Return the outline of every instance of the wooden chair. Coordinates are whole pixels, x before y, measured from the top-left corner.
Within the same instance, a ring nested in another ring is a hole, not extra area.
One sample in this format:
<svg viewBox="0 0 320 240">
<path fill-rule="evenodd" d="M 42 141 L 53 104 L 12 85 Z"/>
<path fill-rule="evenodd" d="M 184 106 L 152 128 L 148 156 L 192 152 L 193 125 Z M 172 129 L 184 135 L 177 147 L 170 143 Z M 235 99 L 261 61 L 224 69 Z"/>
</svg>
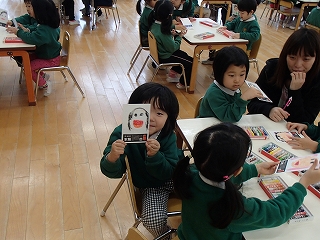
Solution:
<svg viewBox="0 0 320 240">
<path fill-rule="evenodd" d="M 156 66 L 156 68 L 152 77 L 151 81 L 153 81 L 156 75 L 161 67 L 165 67 L 180 66 L 182 69 L 182 73 L 184 80 L 184 82 L 186 93 L 188 88 L 187 85 L 186 80 L 185 71 L 184 67 L 182 63 L 159 63 L 159 59 L 158 55 L 157 44 L 156 40 L 153 34 L 149 30 L 148 34 L 149 50 L 150 52 L 143 65 L 136 79 L 136 81 L 138 80 L 143 70 L 149 59 L 150 57 Z"/>
<path fill-rule="evenodd" d="M 260 19 L 262 18 L 266 10 L 267 10 L 266 15 L 267 18 L 269 13 L 270 12 L 269 18 L 268 20 L 268 24 L 271 19 L 272 21 L 272 16 L 274 12 L 274 11 L 278 9 L 278 0 L 266 0 L 264 4 L 265 4 L 265 6 L 260 17 Z"/>
<path fill-rule="evenodd" d="M 254 66 L 257 70 L 258 76 L 260 73 L 259 68 L 258 61 L 257 57 L 261 43 L 262 39 L 262 35 L 260 33 L 260 36 L 258 40 L 253 43 L 251 51 L 250 50 L 249 62 L 254 64 Z"/>
<path fill-rule="evenodd" d="M 37 96 L 38 86 L 40 74 L 41 72 L 54 71 L 60 71 L 66 81 L 68 81 L 66 75 L 64 74 L 64 70 L 67 70 L 69 74 L 73 80 L 83 97 L 85 97 L 84 93 L 77 81 L 70 68 L 68 64 L 69 60 L 70 39 L 70 35 L 66 30 L 63 37 L 62 49 L 61 52 L 60 65 L 56 67 L 48 67 L 42 68 L 38 70 L 37 79 L 35 89 L 35 96 Z"/>
<path fill-rule="evenodd" d="M 316 31 L 319 33 L 320 33 L 320 28 L 311 24 L 307 23 L 305 25 L 306 28 L 315 30 Z"/>
<path fill-rule="evenodd" d="M 203 95 L 198 101 L 195 109 L 194 118 L 198 117 L 199 115 L 199 111 L 200 105 L 203 99 Z"/>
<path fill-rule="evenodd" d="M 142 50 L 150 51 L 149 50 L 149 46 L 147 47 L 143 47 L 142 45 L 142 41 L 140 31 L 140 20 L 138 24 L 139 40 L 140 42 L 135 52 L 130 61 L 130 67 L 127 73 L 128 74 L 129 74 L 135 63 Z"/>
<path fill-rule="evenodd" d="M 286 16 L 286 20 L 283 21 L 282 27 L 284 28 L 285 26 L 288 22 L 290 18 L 294 16 L 296 17 L 299 15 L 300 11 L 300 9 L 296 7 L 295 8 L 293 3 L 289 1 L 289 2 L 284 0 L 280 0 L 279 4 L 279 8 L 278 8 L 273 21 L 271 24 L 271 26 L 273 22 L 279 22 L 280 16 L 282 15 Z M 300 21 L 299 19 L 296 21 Z"/>
<path fill-rule="evenodd" d="M 130 198 L 133 210 L 135 221 L 132 227 L 137 229 L 142 220 L 141 216 L 142 210 L 142 203 L 140 190 L 133 185 L 131 172 L 128 160 L 126 156 L 125 160 L 126 166 L 126 170 L 116 188 L 110 197 L 107 203 L 103 209 L 100 214 L 101 217 L 105 216 L 105 214 L 110 205 L 119 191 L 124 182 L 126 181 L 128 186 Z M 173 193 L 169 195 L 168 206 L 168 211 L 167 213 L 168 217 L 177 216 L 181 215 L 182 201 Z M 172 229 L 155 239 L 160 239 L 173 233 L 177 230 L 176 229 Z"/>
<path fill-rule="evenodd" d="M 107 11 L 108 9 L 108 13 L 111 9 L 113 16 L 116 27 L 116 28 L 118 27 L 117 20 L 120 25 L 120 18 L 117 6 L 117 0 L 113 0 L 111 6 L 97 6 L 95 10 L 94 11 L 93 18 L 93 22 L 92 29 L 94 29 L 96 25 L 97 14 L 98 10 L 104 9 L 106 15 L 107 17 Z M 116 15 L 115 13 L 116 11 Z"/>
<path fill-rule="evenodd" d="M 137 228 L 131 227 L 128 231 L 127 238 L 126 236 L 125 240 L 148 240 Z"/>
</svg>

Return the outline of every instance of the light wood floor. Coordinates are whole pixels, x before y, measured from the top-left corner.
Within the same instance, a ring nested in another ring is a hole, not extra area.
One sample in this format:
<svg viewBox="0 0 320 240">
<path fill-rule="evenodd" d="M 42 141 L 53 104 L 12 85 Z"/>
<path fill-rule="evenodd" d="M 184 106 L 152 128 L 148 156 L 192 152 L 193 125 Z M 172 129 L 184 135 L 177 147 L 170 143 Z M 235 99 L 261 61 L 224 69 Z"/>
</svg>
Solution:
<svg viewBox="0 0 320 240">
<path fill-rule="evenodd" d="M 65 83 L 60 74 L 51 74 L 53 81 L 53 93 L 45 98 L 39 90 L 37 106 L 33 107 L 28 106 L 25 83 L 19 85 L 18 80 L 20 70 L 13 61 L 6 57 L 0 58 L 0 194 L 0 239 L 95 239 L 124 239 L 128 229 L 134 222 L 126 188 L 123 188 L 107 212 L 106 217 L 101 218 L 99 214 L 119 180 L 108 180 L 100 171 L 99 164 L 102 152 L 106 145 L 110 133 L 121 121 L 122 104 L 126 103 L 133 90 L 139 85 L 149 80 L 152 74 L 147 67 L 137 83 L 135 77 L 146 56 L 146 52 L 142 53 L 129 77 L 126 73 L 129 67 L 129 62 L 138 44 L 138 29 L 137 24 L 139 17 L 135 11 L 135 0 L 117 0 L 121 19 L 120 27 L 116 30 L 113 18 L 105 19 L 91 32 L 89 19 L 82 19 L 79 11 L 83 6 L 80 0 L 75 0 L 76 19 L 80 19 L 80 26 L 61 25 L 61 32 L 68 30 L 72 37 L 70 66 L 87 96 L 83 99 L 71 80 Z M 170 87 L 176 94 L 180 104 L 180 119 L 193 117 L 196 102 L 212 81 L 209 77 L 212 71 L 210 66 L 204 66 L 200 64 L 198 69 L 197 84 L 195 94 L 188 94 L 165 81 L 165 73 L 161 72 L 156 81 Z M 258 58 L 261 70 L 268 58 L 277 57 L 285 41 L 292 32 L 292 30 L 266 26 L 265 16 L 260 21 L 263 38 Z M 0 7 L 9 10 L 11 18 L 26 13 L 23 0 L 0 0 Z M 255 81 L 257 77 L 256 69 L 250 68 L 249 80 Z M 192 55 L 192 49 L 183 42 L 182 49 Z M 258 7 L 257 15 L 259 19 L 264 5 Z M 201 57 L 208 58 L 205 51 Z"/>
</svg>

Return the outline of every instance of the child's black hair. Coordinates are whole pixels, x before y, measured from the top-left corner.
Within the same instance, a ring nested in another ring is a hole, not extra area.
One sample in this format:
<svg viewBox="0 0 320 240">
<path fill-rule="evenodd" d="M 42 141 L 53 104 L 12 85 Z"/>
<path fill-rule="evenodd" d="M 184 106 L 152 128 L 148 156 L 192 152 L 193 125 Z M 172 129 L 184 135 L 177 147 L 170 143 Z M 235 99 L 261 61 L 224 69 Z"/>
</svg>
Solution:
<svg viewBox="0 0 320 240">
<path fill-rule="evenodd" d="M 141 15 L 142 11 L 141 6 L 141 0 L 138 0 L 136 4 L 136 10 L 139 15 Z"/>
<path fill-rule="evenodd" d="M 167 113 L 168 118 L 162 130 L 161 131 L 161 135 L 166 136 L 170 134 L 174 130 L 179 112 L 179 104 L 177 99 L 174 93 L 167 87 L 157 83 L 152 82 L 148 82 L 139 86 L 139 87 L 134 90 L 129 99 L 129 104 L 134 104 L 149 103 L 153 100 L 154 107 L 157 107 Z"/>
<path fill-rule="evenodd" d="M 238 4 L 237 5 L 238 10 L 241 11 L 246 11 L 248 13 L 252 12 L 250 11 L 256 12 L 257 6 L 257 1 L 255 0 L 239 0 Z"/>
<path fill-rule="evenodd" d="M 57 9 L 54 2 L 51 0 L 31 0 L 31 4 L 34 12 L 35 18 L 39 24 L 46 25 L 47 25 L 53 28 L 58 28 L 60 25 L 60 17 Z"/>
<path fill-rule="evenodd" d="M 214 76 L 216 81 L 221 85 L 224 86 L 223 81 L 224 75 L 227 69 L 230 65 L 241 66 L 245 66 L 246 68 L 246 79 L 249 71 L 249 60 L 247 54 L 241 49 L 235 46 L 228 46 L 230 47 L 225 47 L 218 51 L 215 57 L 213 65 Z"/>
<path fill-rule="evenodd" d="M 171 35 L 172 17 L 173 9 L 174 9 L 173 5 L 170 1 L 166 0 L 160 0 L 156 2 L 153 12 L 149 15 L 148 21 L 149 29 L 150 29 L 155 20 L 160 21 L 161 23 L 161 31 L 162 33 L 167 35 Z"/>
<path fill-rule="evenodd" d="M 222 123 L 206 128 L 197 134 L 194 141 L 194 146 L 191 151 L 196 167 L 203 176 L 208 179 L 215 182 L 225 182 L 225 188 L 224 193 L 221 199 L 208 205 L 208 211 L 212 225 L 217 228 L 222 229 L 227 227 L 231 221 L 240 217 L 245 212 L 241 194 L 231 180 L 226 180 L 226 176 L 231 176 L 242 167 L 249 151 L 251 151 L 251 141 L 249 136 L 242 128 L 230 123 Z M 190 176 L 189 161 L 189 157 L 186 157 L 179 161 L 173 175 L 174 188 L 177 194 L 183 199 L 193 198 L 189 189 L 192 180 Z"/>
</svg>

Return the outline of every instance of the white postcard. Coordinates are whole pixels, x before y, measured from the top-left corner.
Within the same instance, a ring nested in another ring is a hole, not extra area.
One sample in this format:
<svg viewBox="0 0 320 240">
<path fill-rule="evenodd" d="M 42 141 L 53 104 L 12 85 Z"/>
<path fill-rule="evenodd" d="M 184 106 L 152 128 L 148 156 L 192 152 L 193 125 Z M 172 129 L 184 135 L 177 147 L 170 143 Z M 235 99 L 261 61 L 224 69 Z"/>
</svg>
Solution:
<svg viewBox="0 0 320 240">
<path fill-rule="evenodd" d="M 320 160 L 320 153 L 316 153 L 318 154 L 314 154 L 303 157 L 298 157 L 286 160 L 284 160 L 280 161 L 278 167 L 277 165 L 276 173 L 287 172 L 301 171 L 309 169 L 316 159 Z M 318 169 L 319 167 L 319 163 L 317 167 Z"/>
<path fill-rule="evenodd" d="M 8 12 L 5 10 L 0 8 L 0 26 L 5 27 L 6 27 L 8 20 Z"/>
<path fill-rule="evenodd" d="M 124 104 L 123 107 L 123 111 L 122 134 L 122 140 L 128 143 L 137 143 L 146 142 L 149 136 L 150 113 L 150 104 Z"/>
<path fill-rule="evenodd" d="M 189 18 L 180 18 L 182 25 L 184 26 L 189 30 L 193 29 L 193 26 Z"/>
<path fill-rule="evenodd" d="M 246 80 L 245 82 L 247 83 L 248 87 L 253 87 L 260 91 L 261 91 L 262 95 L 263 93 L 263 98 L 258 98 L 259 100 L 272 103 L 272 101 L 261 89 L 256 83 L 252 82 Z"/>
<path fill-rule="evenodd" d="M 273 137 L 274 137 L 277 142 L 286 142 L 290 140 L 291 140 L 292 137 L 304 138 L 304 136 L 296 131 L 269 131 Z"/>
</svg>

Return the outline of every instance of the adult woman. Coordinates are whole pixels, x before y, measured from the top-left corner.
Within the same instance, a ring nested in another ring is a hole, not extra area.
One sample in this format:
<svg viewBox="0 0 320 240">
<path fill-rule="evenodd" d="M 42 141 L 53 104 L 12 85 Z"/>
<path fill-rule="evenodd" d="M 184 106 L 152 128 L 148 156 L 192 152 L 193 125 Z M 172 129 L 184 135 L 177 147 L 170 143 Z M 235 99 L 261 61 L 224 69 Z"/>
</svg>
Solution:
<svg viewBox="0 0 320 240">
<path fill-rule="evenodd" d="M 263 102 L 257 99 L 252 99 L 248 106 L 248 110 L 250 114 L 256 114 L 261 113 L 268 117 L 275 122 L 285 119 L 294 122 L 304 122 L 313 123 L 319 112 L 320 108 L 320 54 L 320 35 L 314 30 L 302 28 L 294 32 L 286 41 L 278 59 L 269 59 L 266 63 L 266 65 L 260 74 L 256 82 L 260 87 L 274 103 Z"/>
</svg>

